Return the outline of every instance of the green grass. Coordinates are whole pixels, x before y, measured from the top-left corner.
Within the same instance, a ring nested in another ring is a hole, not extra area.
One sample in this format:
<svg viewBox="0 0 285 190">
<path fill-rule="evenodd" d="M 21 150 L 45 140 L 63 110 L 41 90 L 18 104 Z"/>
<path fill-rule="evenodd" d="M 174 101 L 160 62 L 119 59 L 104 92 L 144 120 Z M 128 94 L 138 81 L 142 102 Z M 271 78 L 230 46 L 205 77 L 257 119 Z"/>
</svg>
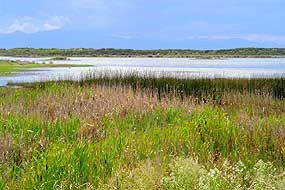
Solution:
<svg viewBox="0 0 285 190">
<path fill-rule="evenodd" d="M 284 139 L 279 139 L 271 132 L 284 127 L 285 119 L 277 116 L 272 116 L 268 118 L 259 119 L 251 132 L 239 124 L 233 118 L 229 119 L 226 113 L 219 109 L 205 108 L 187 115 L 180 110 L 172 109 L 165 111 L 158 110 L 139 116 L 131 113 L 125 118 L 113 117 L 103 122 L 104 127 L 90 143 L 84 137 L 80 137 L 79 132 L 82 123 L 77 119 L 70 119 L 64 122 L 38 122 L 37 120 L 18 117 L 11 117 L 1 120 L 0 126 L 6 126 L 1 129 L 2 137 L 11 139 L 12 144 L 7 148 L 5 156 L 7 161 L 1 166 L 5 187 L 31 189 L 38 187 L 45 189 L 62 188 L 97 187 L 102 184 L 108 183 L 108 179 L 113 177 L 123 167 L 134 169 L 141 161 L 158 159 L 158 163 L 167 171 L 167 166 L 176 158 L 197 158 L 199 164 L 207 169 L 213 167 L 213 164 L 221 170 L 219 163 L 228 160 L 232 163 L 243 162 L 247 168 L 252 169 L 259 160 L 270 163 L 274 163 L 274 167 L 284 168 L 285 147 Z M 251 179 L 247 181 L 251 186 Z M 167 172 L 163 176 L 167 177 Z"/>
<path fill-rule="evenodd" d="M 254 82 L 245 80 L 199 80 L 195 84 L 193 80 L 163 79 L 152 79 L 150 83 L 145 79 L 134 78 L 134 84 L 122 78 L 120 86 L 116 79 L 71 82 L 71 81 L 30 84 L 30 88 L 16 89 L 4 88 L 0 90 L 0 188 L 15 189 L 202 189 L 283 189 L 285 181 L 285 134 L 285 100 L 263 90 L 280 83 L 283 85 L 283 79 L 266 79 Z M 222 104 L 209 99 L 206 104 L 196 100 L 201 95 L 190 93 L 181 98 L 181 94 L 172 92 L 181 84 L 196 85 L 191 92 L 200 88 L 203 95 L 215 86 L 225 90 L 221 96 Z M 156 87 L 160 85 L 163 90 L 166 83 L 173 88 L 170 92 L 164 91 L 161 97 Z M 250 84 L 254 90 L 250 91 L 245 87 Z"/>
<path fill-rule="evenodd" d="M 28 69 L 38 68 L 42 68 L 61 67 L 83 67 L 87 65 L 66 64 L 57 64 L 49 63 L 45 64 L 33 63 L 23 63 L 12 61 L 6 61 L 0 60 L 0 76 L 6 76 L 13 75 L 17 72 L 28 71 Z"/>
</svg>

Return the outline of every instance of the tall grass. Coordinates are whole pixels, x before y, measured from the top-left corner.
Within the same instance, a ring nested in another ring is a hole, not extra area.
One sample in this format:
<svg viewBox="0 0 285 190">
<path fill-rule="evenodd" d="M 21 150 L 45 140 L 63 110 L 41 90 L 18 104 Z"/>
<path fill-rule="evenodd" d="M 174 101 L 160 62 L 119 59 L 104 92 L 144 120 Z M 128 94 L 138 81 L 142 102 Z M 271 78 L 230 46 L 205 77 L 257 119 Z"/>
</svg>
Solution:
<svg viewBox="0 0 285 190">
<path fill-rule="evenodd" d="M 209 97 L 210 96 L 215 99 L 221 96 L 225 93 L 232 92 L 246 93 L 255 95 L 268 96 L 268 95 L 279 99 L 285 98 L 285 78 L 269 79 L 179 79 L 171 77 L 162 77 L 140 76 L 135 74 L 133 75 L 122 76 L 118 76 L 112 77 L 104 76 L 81 82 L 82 84 L 89 83 L 101 84 L 109 86 L 131 86 L 133 90 L 142 89 L 149 89 L 157 93 L 159 97 L 165 94 L 173 93 L 177 94 L 182 97 L 187 96 Z"/>
<path fill-rule="evenodd" d="M 72 81 L 49 82 L 25 85 L 25 88 L 18 89 L 0 88 L 0 188 L 13 189 L 192 189 L 282 189 L 285 181 L 284 175 L 285 169 L 285 105 L 284 94 L 281 93 L 284 88 L 284 79 L 213 79 L 203 79 L 199 80 L 129 76 L 113 78 L 103 77 L 76 82 Z M 222 102 L 217 103 L 214 97 L 220 95 Z M 281 94 L 274 95 L 274 88 Z M 201 102 L 200 98 L 205 98 L 207 102 Z"/>
<path fill-rule="evenodd" d="M 97 84 L 112 87 L 131 87 L 134 91 L 139 90 L 149 90 L 155 94 L 160 98 L 166 95 L 173 94 L 182 98 L 190 96 L 203 97 L 210 97 L 211 99 L 218 100 L 225 94 L 230 93 L 237 93 L 261 96 L 264 97 L 270 96 L 276 99 L 281 99 L 285 98 L 285 77 L 269 78 L 238 78 L 232 79 L 216 78 L 212 79 L 208 78 L 178 78 L 169 76 L 163 73 L 157 76 L 152 73 L 142 74 L 133 72 L 124 74 L 103 72 L 104 73 L 90 73 L 85 76 L 82 76 L 80 82 L 68 81 L 71 83 L 76 83 L 80 85 Z M 48 83 L 42 83 L 41 86 L 44 86 Z"/>
<path fill-rule="evenodd" d="M 241 161 L 251 170 L 259 160 L 272 163 L 279 169 L 284 167 L 284 151 L 285 139 L 279 136 L 283 132 L 285 120 L 277 116 L 264 119 L 260 118 L 252 128 L 248 128 L 238 123 L 235 119 L 231 118 L 222 110 L 205 107 L 201 110 L 193 112 L 189 115 L 178 109 L 171 109 L 167 111 L 158 110 L 140 115 L 130 113 L 123 118 L 119 116 L 103 119 L 101 125 L 96 126 L 86 134 L 82 135 L 84 124 L 77 119 L 63 122 L 56 121 L 50 122 L 40 122 L 36 120 L 18 117 L 9 117 L 1 120 L 1 132 L 11 143 L 2 148 L 6 154 L 0 167 L 5 187 L 29 189 L 39 187 L 44 189 L 61 188 L 95 188 L 108 182 L 122 167 L 131 172 L 144 160 L 155 160 L 164 169 L 177 157 L 190 157 L 198 159 L 199 163 L 206 169 L 214 164 L 221 170 L 219 163 L 229 160 L 231 164 Z M 119 176 L 119 185 L 125 176 Z M 167 171 L 164 172 L 161 177 L 167 176 Z"/>
</svg>

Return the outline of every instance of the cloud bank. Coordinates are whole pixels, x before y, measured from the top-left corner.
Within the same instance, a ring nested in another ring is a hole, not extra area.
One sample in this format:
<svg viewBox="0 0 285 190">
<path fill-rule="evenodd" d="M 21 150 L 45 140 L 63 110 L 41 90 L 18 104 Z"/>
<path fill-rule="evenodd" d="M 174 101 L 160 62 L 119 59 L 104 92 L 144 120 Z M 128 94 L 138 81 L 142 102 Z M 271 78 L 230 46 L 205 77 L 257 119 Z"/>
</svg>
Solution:
<svg viewBox="0 0 285 190">
<path fill-rule="evenodd" d="M 46 31 L 52 31 L 61 29 L 63 26 L 69 22 L 69 18 L 67 17 L 59 16 L 56 16 L 45 19 L 41 19 L 30 17 L 23 17 L 14 19 L 11 23 L 7 25 L 0 29 L 0 33 L 5 34 L 9 34 L 17 32 L 21 32 L 29 34 Z"/>
</svg>

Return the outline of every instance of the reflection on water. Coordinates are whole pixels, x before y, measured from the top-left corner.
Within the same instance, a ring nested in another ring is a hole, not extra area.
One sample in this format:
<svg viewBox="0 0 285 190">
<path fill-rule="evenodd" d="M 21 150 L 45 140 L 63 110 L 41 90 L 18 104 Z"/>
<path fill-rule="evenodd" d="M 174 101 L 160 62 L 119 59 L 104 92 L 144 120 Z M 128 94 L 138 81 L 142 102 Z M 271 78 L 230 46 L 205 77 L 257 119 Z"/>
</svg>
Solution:
<svg viewBox="0 0 285 190">
<path fill-rule="evenodd" d="M 252 59 L 254 58 L 232 59 L 202 60 L 185 58 L 83 58 L 77 57 L 79 58 L 71 58 L 70 60 L 52 61 L 57 64 L 74 64 L 91 65 L 91 67 L 54 68 L 34 69 L 30 72 L 22 73 L 12 77 L 0 77 L 0 86 L 6 85 L 9 82 L 30 82 L 48 80 L 72 79 L 76 80 L 90 72 L 100 73 L 106 71 L 114 73 L 122 73 L 135 72 L 143 74 L 144 73 L 150 73 L 157 75 L 164 74 L 171 76 L 185 78 L 192 78 L 207 77 L 211 78 L 218 77 L 230 78 L 271 77 L 276 77 L 285 76 L 285 58 L 264 58 Z M 45 62 L 50 62 L 50 58 L 24 58 L 4 57 L 0 57 L 0 59 L 18 60 L 25 61 L 42 63 Z"/>
</svg>

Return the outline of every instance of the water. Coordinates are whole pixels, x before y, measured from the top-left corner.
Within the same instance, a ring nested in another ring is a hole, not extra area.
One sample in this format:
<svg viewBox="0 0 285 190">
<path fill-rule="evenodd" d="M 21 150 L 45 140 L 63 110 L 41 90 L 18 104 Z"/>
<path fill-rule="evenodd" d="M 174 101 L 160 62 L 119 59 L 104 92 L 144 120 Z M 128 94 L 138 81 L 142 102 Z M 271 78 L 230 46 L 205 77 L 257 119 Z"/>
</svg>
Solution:
<svg viewBox="0 0 285 190">
<path fill-rule="evenodd" d="M 76 80 L 90 72 L 103 72 L 108 71 L 114 73 L 124 73 L 133 72 L 144 73 L 165 74 L 176 77 L 189 78 L 209 77 L 210 78 L 220 77 L 227 78 L 250 78 L 273 77 L 285 77 L 285 58 L 246 58 L 224 59 L 216 59 L 212 60 L 183 58 L 86 58 L 76 57 L 69 60 L 51 61 L 56 64 L 75 64 L 90 65 L 90 67 L 50 68 L 33 69 L 32 71 L 17 74 L 14 76 L 4 77 L 0 77 L 0 86 L 4 86 L 9 82 L 32 82 L 48 80 L 72 79 Z M 41 63 L 45 62 L 46 63 L 51 62 L 50 58 L 30 58 L 0 57 L 0 59 L 16 60 Z"/>
</svg>

